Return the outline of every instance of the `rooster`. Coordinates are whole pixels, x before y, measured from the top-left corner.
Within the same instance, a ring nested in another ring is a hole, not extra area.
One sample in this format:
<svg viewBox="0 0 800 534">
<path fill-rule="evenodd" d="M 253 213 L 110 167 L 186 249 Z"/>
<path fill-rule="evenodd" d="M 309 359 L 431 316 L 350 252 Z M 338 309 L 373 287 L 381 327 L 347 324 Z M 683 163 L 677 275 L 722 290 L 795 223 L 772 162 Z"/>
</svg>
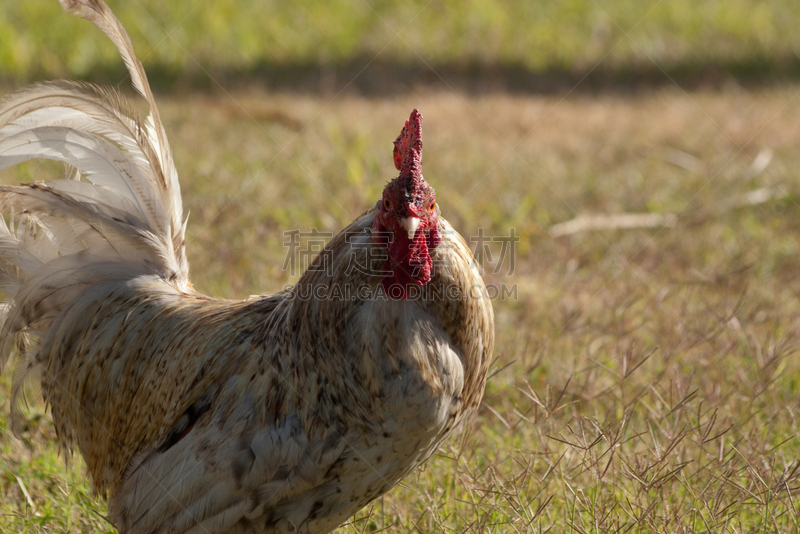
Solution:
<svg viewBox="0 0 800 534">
<path fill-rule="evenodd" d="M 38 158 L 62 161 L 75 169 L 66 179 L 0 187 L 0 286 L 9 298 L 2 310 L 0 340 L 8 360 L 17 359 L 12 388 L 12 424 L 18 427 L 27 379 L 39 381 L 64 454 L 79 447 L 95 492 L 109 501 L 109 520 L 123 533 L 327 533 L 422 464 L 481 401 L 493 346 L 493 311 L 467 245 L 441 216 L 434 191 L 421 174 L 422 117 L 415 109 L 396 140 L 393 155 L 399 175 L 387 184 L 377 204 L 333 238 L 295 287 L 243 301 L 220 300 L 197 293 L 189 282 L 180 189 L 168 142 L 146 75 L 121 24 L 102 0 L 60 0 L 66 10 L 93 22 L 115 43 L 128 69 L 135 89 L 145 97 L 151 111 L 143 123 L 122 96 L 113 90 L 71 82 L 41 83 L 16 92 L 0 102 L 0 169 Z"/>
</svg>

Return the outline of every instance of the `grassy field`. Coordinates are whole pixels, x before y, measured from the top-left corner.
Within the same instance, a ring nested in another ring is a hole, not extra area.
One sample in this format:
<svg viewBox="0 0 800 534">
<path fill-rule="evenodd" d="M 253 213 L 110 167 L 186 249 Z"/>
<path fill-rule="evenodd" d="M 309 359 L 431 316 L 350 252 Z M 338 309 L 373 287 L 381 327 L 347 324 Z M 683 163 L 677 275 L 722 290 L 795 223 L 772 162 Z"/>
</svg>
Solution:
<svg viewBox="0 0 800 534">
<path fill-rule="evenodd" d="M 486 281 L 511 291 L 494 302 L 497 326 L 495 360 L 481 412 L 423 467 L 336 532 L 476 532 L 800 532 L 800 366 L 795 348 L 800 342 L 800 84 L 768 84 L 746 91 L 733 82 L 716 91 L 684 91 L 666 79 L 666 87 L 628 93 L 519 95 L 410 88 L 390 97 L 262 91 L 257 84 L 210 93 L 184 91 L 158 96 L 181 177 L 185 210 L 190 213 L 187 239 L 194 287 L 211 295 L 235 298 L 276 290 L 298 278 L 286 269 L 286 230 L 337 232 L 377 200 L 384 183 L 395 175 L 390 146 L 413 106 L 425 114 L 425 177 L 435 188 L 442 213 L 464 237 L 520 235 L 512 255 L 494 241 L 484 253 Z M 471 10 L 457 10 L 454 3 L 317 3 L 304 7 L 267 6 L 271 17 L 255 17 L 264 3 L 199 2 L 187 4 L 141 1 L 118 6 L 145 63 L 170 81 L 237 70 L 251 74 L 266 65 L 340 63 L 373 56 L 439 66 L 472 61 L 519 65 L 531 71 L 590 69 L 598 61 L 612 69 L 662 66 L 796 58 L 800 5 L 794 0 L 709 2 L 690 10 L 688 0 L 652 1 L 503 3 L 498 0 L 470 1 Z M 41 403 L 32 405 L 24 432 L 16 439 L 8 427 L 10 371 L 0 377 L 0 532 L 114 532 L 83 476 L 80 456 L 58 458 L 52 421 Z M 88 24 L 66 18 L 48 2 L 5 2 L 0 8 L 0 78 L 15 84 L 39 76 L 71 75 L 122 80 L 115 53 Z M 4 182 L 37 180 L 60 167 L 31 163 L 0 174 Z M 344 25 L 330 24 L 332 12 L 353 12 Z M 627 222 L 639 227 L 607 229 Z"/>
<path fill-rule="evenodd" d="M 219 79 L 233 76 L 306 87 L 306 77 L 325 85 L 338 74 L 338 88 L 366 66 L 384 66 L 380 77 L 393 77 L 393 84 L 380 84 L 380 91 L 411 87 L 420 79 L 439 81 L 435 72 L 502 75 L 510 84 L 527 73 L 555 76 L 565 73 L 582 74 L 597 69 L 613 80 L 628 84 L 644 68 L 658 81 L 661 67 L 675 77 L 697 78 L 713 83 L 730 75 L 742 79 L 770 77 L 777 72 L 800 78 L 800 45 L 796 30 L 800 23 L 800 4 L 794 0 L 695 0 L 477 0 L 416 0 L 409 2 L 345 0 L 292 3 L 259 0 L 168 2 L 157 0 L 137 0 L 133 2 L 110 2 L 129 32 L 143 62 L 158 86 L 208 87 L 207 71 Z M 0 2 L 0 79 L 17 83 L 33 79 L 69 76 L 116 82 L 124 75 L 115 50 L 85 22 L 65 17 L 54 0 L 31 2 Z M 369 91 L 369 84 L 357 84 L 360 90 Z"/>
<path fill-rule="evenodd" d="M 755 92 L 685 93 L 676 89 L 625 97 L 463 97 L 450 93 L 422 93 L 391 100 L 342 97 L 333 101 L 277 94 L 237 93 L 226 99 L 162 97 L 162 109 L 181 172 L 186 210 L 191 211 L 188 239 L 194 286 L 213 295 L 239 297 L 279 288 L 295 279 L 283 270 L 286 229 L 337 231 L 375 201 L 383 184 L 394 175 L 389 144 L 413 105 L 425 114 L 425 176 L 435 187 L 443 214 L 464 235 L 507 235 L 512 227 L 521 238 L 512 264 L 507 256 L 498 274 L 487 260 L 487 281 L 517 287 L 516 296 L 494 302 L 497 318 L 496 360 L 482 409 L 474 421 L 408 480 L 359 515 L 340 532 L 652 532 L 797 532 L 800 369 L 794 349 L 800 342 L 800 210 L 796 168 L 800 167 L 800 87 L 789 86 Z M 113 532 L 84 482 L 77 455 L 67 466 L 57 458 L 52 424 L 42 407 L 34 407 L 21 440 L 7 434 L 0 443 L 0 532 Z M 596 230 L 553 238 L 552 227 L 582 214 L 671 213 L 670 226 L 648 229 Z M 8 373 L 1 388 L 0 427 L 6 432 Z M 5 177 L 25 181 L 43 170 L 31 165 Z"/>
</svg>

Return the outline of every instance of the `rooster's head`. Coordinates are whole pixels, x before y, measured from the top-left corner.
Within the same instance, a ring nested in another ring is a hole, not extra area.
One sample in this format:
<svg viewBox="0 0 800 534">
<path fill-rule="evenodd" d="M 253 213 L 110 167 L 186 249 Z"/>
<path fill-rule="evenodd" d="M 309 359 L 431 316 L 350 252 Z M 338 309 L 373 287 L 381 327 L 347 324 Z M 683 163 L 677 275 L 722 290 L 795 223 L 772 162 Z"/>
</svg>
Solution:
<svg viewBox="0 0 800 534">
<path fill-rule="evenodd" d="M 388 248 L 388 257 L 384 271 L 392 273 L 383 278 L 383 288 L 391 298 L 407 298 L 410 285 L 422 286 L 430 281 L 433 266 L 430 252 L 438 246 L 441 240 L 438 226 L 439 210 L 435 200 L 435 191 L 423 178 L 421 170 L 422 144 L 421 131 L 422 116 L 415 108 L 394 144 L 394 164 L 401 174 L 385 186 L 372 230 L 375 242 Z"/>
</svg>

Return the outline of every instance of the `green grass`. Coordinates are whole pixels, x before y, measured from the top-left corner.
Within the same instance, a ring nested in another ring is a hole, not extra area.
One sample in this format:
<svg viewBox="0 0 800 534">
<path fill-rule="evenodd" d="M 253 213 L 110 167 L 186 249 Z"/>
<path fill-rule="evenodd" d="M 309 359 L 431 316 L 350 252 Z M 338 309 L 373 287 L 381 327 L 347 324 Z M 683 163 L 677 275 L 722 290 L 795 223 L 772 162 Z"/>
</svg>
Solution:
<svg viewBox="0 0 800 534">
<path fill-rule="evenodd" d="M 466 98 L 452 93 L 426 92 L 394 99 L 321 98 L 241 91 L 217 100 L 203 95 L 161 98 L 162 110 L 182 178 L 185 207 L 191 213 L 187 239 L 195 288 L 213 295 L 239 297 L 279 288 L 295 279 L 283 270 L 285 230 L 337 231 L 377 200 L 383 184 L 394 175 L 390 144 L 411 107 L 418 106 L 425 116 L 425 176 L 434 187 L 444 216 L 464 235 L 506 235 L 512 226 L 521 237 L 512 276 L 488 266 L 487 282 L 517 286 L 516 298 L 494 301 L 497 321 L 496 359 L 483 406 L 475 419 L 425 466 L 358 515 L 341 533 L 372 532 L 793 532 L 798 530 L 800 366 L 795 349 L 800 341 L 800 191 L 796 169 L 800 168 L 800 86 L 789 86 L 749 92 L 692 92 L 661 90 L 635 96 L 514 97 L 499 95 Z M 101 517 L 105 508 L 91 499 L 77 455 L 67 467 L 57 458 L 52 423 L 39 405 L 19 441 L 7 434 L 0 443 L 0 532 L 113 532 Z M 547 229 L 582 213 L 650 212 L 676 214 L 678 224 L 670 228 L 588 232 L 552 239 Z M 786 192 L 767 202 L 744 206 L 742 194 L 779 186 Z M 31 165 L 5 174 L 10 181 L 40 178 L 41 168 Z M 8 402 L 0 406 L 0 428 L 6 433 Z M 4 376 L 0 398 L 7 399 L 9 376 Z"/>
<path fill-rule="evenodd" d="M 300 2 L 267 2 L 254 0 L 174 2 L 139 0 L 110 3 L 130 33 L 143 62 L 159 85 L 187 79 L 187 85 L 206 83 L 205 70 L 218 77 L 238 73 L 249 76 L 278 71 L 293 79 L 296 69 L 318 71 L 349 64 L 356 73 L 367 64 L 412 65 L 439 70 L 450 67 L 473 74 L 489 66 L 525 72 L 587 72 L 603 60 L 600 70 L 620 71 L 619 77 L 633 76 L 638 67 L 654 68 L 652 61 L 679 77 L 686 68 L 694 72 L 703 65 L 718 64 L 739 76 L 769 76 L 770 69 L 787 67 L 797 74 L 799 46 L 796 29 L 800 24 L 800 5 L 794 0 L 668 0 L 554 0 L 526 1 L 496 0 L 391 2 L 360 0 Z M 55 1 L 0 3 L 0 78 L 17 83 L 37 78 L 102 76 L 115 83 L 122 73 L 116 52 L 98 32 L 90 30 L 87 22 L 66 18 Z M 699 76 L 713 79 L 717 74 L 700 69 Z"/>
<path fill-rule="evenodd" d="M 800 342 L 800 101 L 798 84 L 776 85 L 747 91 L 730 84 L 720 91 L 647 90 L 628 95 L 511 96 L 500 92 L 478 96 L 425 88 L 381 98 L 310 96 L 230 86 L 232 95 L 209 96 L 194 92 L 158 96 L 181 176 L 185 209 L 191 214 L 187 239 L 194 287 L 212 295 L 238 298 L 280 288 L 298 278 L 284 270 L 286 230 L 337 232 L 376 201 L 385 182 L 395 175 L 390 145 L 412 106 L 425 114 L 425 173 L 445 217 L 464 235 L 507 235 L 512 227 L 520 237 L 512 275 L 487 263 L 487 282 L 516 288 L 515 297 L 494 302 L 497 324 L 496 360 L 481 411 L 429 463 L 359 514 L 339 532 L 797 532 L 800 483 L 800 367 L 795 348 Z M 587 72 L 603 57 L 600 68 L 635 73 L 647 68 L 674 73 L 694 65 L 732 65 L 770 77 L 774 66 L 797 58 L 800 5 L 794 0 L 708 2 L 670 1 L 469 2 L 397 3 L 338 2 L 264 5 L 253 1 L 176 3 L 144 1 L 113 4 L 158 84 L 216 79 L 239 72 L 247 76 L 282 66 L 367 65 L 429 64 L 438 72 L 481 65 L 511 66 L 530 72 Z M 19 440 L 8 429 L 9 371 L 0 379 L 0 532 L 114 532 L 84 478 L 79 454 L 68 461 L 58 457 L 53 426 L 43 406 L 34 404 Z M 0 5 L 0 78 L 15 85 L 38 77 L 80 76 L 117 82 L 123 78 L 116 52 L 97 31 L 62 14 L 54 2 L 6 2 Z M 547 230 L 580 214 L 673 213 L 676 225 L 656 229 L 596 230 L 554 239 Z M 0 175 L 7 182 L 38 180 L 59 167 L 30 163 Z M 766 188 L 776 194 L 769 200 L 748 205 L 746 194 Z"/>
</svg>

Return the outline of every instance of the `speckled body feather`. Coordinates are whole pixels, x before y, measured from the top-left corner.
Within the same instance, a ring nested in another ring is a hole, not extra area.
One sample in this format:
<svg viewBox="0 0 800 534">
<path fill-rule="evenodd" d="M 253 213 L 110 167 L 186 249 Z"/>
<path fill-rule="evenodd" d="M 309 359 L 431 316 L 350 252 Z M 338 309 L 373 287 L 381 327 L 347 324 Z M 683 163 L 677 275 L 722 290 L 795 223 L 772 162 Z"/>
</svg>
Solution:
<svg viewBox="0 0 800 534">
<path fill-rule="evenodd" d="M 150 102 L 151 112 L 143 127 L 117 94 L 89 86 L 62 82 L 35 86 L 9 96 L 0 105 L 0 169 L 35 157 L 62 160 L 78 169 L 75 179 L 0 187 L 0 202 L 6 222 L 0 225 L 0 284 L 10 300 L 3 310 L 2 342 L 8 355 L 15 344 L 18 363 L 13 385 L 14 411 L 26 377 L 40 377 L 44 397 L 50 406 L 61 447 L 79 446 L 96 491 L 108 497 L 110 518 L 122 533 L 329 532 L 368 502 L 388 490 L 433 453 L 444 438 L 480 404 L 493 346 L 493 312 L 468 248 L 443 218 L 437 221 L 441 243 L 430 252 L 434 269 L 422 293 L 396 301 L 382 295 L 382 275 L 348 268 L 375 263 L 379 246 L 371 234 L 379 208 L 378 204 L 333 239 L 295 288 L 239 302 L 211 299 L 192 290 L 184 250 L 180 192 L 168 145 L 144 74 L 119 23 L 100 0 L 63 3 L 98 25 L 119 47 L 136 87 Z"/>
</svg>

